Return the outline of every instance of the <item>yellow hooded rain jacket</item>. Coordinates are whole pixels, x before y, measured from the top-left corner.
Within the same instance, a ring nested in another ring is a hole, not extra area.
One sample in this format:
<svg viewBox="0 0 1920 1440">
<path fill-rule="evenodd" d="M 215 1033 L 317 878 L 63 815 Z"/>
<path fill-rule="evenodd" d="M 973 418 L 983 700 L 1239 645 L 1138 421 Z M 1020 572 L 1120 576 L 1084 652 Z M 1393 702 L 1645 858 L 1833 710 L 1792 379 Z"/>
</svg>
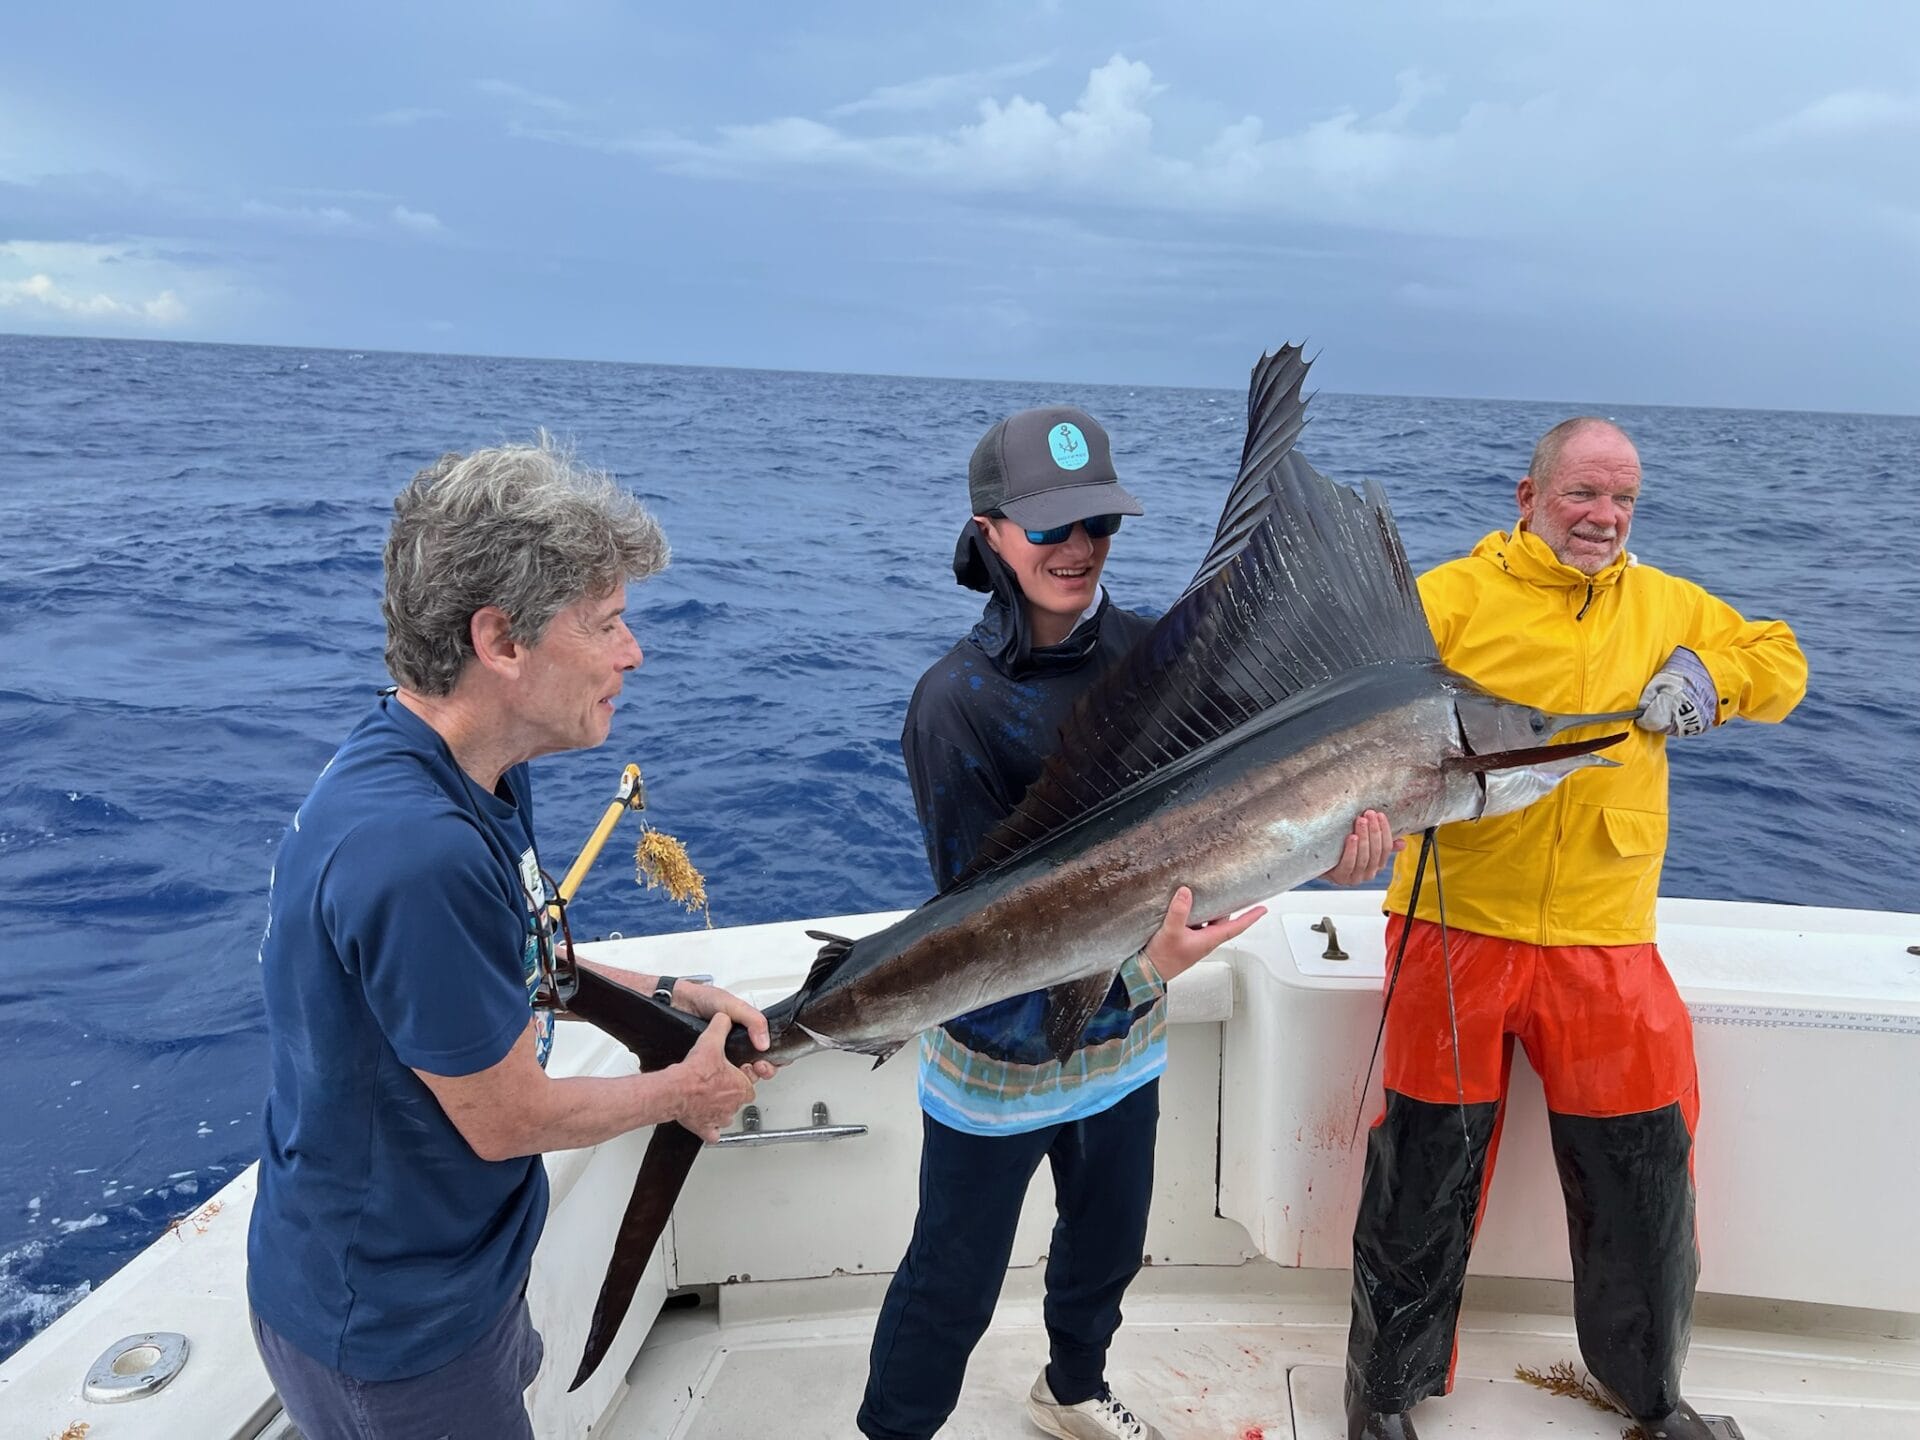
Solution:
<svg viewBox="0 0 1920 1440">
<path fill-rule="evenodd" d="M 1540 537 L 1521 529 L 1487 535 L 1468 556 L 1439 566 L 1419 578 L 1421 596 L 1444 663 L 1501 697 L 1560 713 L 1593 713 L 1636 708 L 1643 688 L 1677 646 L 1698 654 L 1719 690 L 1716 724 L 1735 716 L 1774 723 L 1785 717 L 1805 694 L 1808 665 L 1789 626 L 1779 621 L 1750 621 L 1697 585 L 1623 556 L 1593 578 L 1560 561 Z M 1544 798 L 1514 814 L 1446 825 L 1437 834 L 1450 926 L 1542 945 L 1620 945 L 1651 941 L 1668 824 L 1667 737 L 1627 724 L 1629 738 L 1602 753 L 1621 767 L 1580 769 Z M 1386 909 L 1406 913 L 1419 846 L 1411 842 L 1397 863 Z M 1438 919 L 1432 873 L 1423 882 L 1418 914 Z M 1617 729 L 1619 724 L 1557 735 L 1567 740 Z"/>
</svg>

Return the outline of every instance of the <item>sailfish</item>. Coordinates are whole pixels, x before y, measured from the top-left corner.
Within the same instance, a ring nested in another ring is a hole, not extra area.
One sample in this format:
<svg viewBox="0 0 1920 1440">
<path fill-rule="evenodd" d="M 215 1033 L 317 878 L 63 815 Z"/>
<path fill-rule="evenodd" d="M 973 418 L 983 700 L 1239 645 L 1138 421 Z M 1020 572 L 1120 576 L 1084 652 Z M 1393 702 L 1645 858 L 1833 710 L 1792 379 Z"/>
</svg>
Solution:
<svg viewBox="0 0 1920 1440">
<path fill-rule="evenodd" d="M 1632 715 L 1555 715 L 1493 696 L 1441 664 L 1385 494 L 1371 481 L 1357 491 L 1322 477 L 1294 447 L 1306 418 L 1306 359 L 1292 344 L 1262 357 L 1252 372 L 1243 455 L 1210 548 L 1182 594 L 1131 651 L 1078 702 L 1045 769 L 953 886 L 888 927 L 854 939 L 810 933 L 825 942 L 800 989 L 767 1010 L 771 1049 L 755 1053 L 740 1028 L 729 1039 L 729 1057 L 789 1063 L 819 1049 L 851 1050 L 885 1059 L 923 1030 L 1007 997 L 1047 990 L 1046 1035 L 1054 1054 L 1069 1055 L 1121 966 L 1158 929 L 1177 886 L 1192 888 L 1194 915 L 1222 916 L 1327 872 L 1361 811 L 1382 810 L 1401 835 L 1520 808 L 1581 766 L 1611 764 L 1596 754 L 1625 733 L 1557 736 Z M 592 1374 L 613 1339 L 702 1142 L 681 1125 L 655 1128 L 620 1227 L 574 1388 Z M 649 1070 L 682 1060 L 704 1025 L 585 967 L 568 1009 L 623 1041 Z"/>
</svg>

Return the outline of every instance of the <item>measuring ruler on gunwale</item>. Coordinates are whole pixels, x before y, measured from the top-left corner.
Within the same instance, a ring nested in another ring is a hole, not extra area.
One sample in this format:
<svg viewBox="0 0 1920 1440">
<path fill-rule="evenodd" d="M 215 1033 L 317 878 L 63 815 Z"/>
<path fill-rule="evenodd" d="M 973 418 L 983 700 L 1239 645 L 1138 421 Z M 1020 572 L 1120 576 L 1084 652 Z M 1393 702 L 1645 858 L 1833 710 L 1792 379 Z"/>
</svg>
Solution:
<svg viewBox="0 0 1920 1440">
<path fill-rule="evenodd" d="M 1811 1029 L 1920 1036 L 1920 1015 L 1863 1011 L 1827 1010 L 1740 1004 L 1701 1003 L 1688 1007 L 1695 1023 L 1778 1029 Z"/>
</svg>

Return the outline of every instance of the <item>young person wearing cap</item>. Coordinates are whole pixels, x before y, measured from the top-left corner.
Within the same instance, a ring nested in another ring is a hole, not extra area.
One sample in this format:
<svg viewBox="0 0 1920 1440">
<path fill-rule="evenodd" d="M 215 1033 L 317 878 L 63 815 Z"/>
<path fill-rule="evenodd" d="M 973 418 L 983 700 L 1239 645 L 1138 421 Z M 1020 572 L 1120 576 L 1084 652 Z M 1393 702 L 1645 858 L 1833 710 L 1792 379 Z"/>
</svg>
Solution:
<svg viewBox="0 0 1920 1440">
<path fill-rule="evenodd" d="M 922 1035 L 919 1080 L 924 1130 L 918 1212 L 911 1242 L 879 1313 L 858 1427 L 869 1440 L 930 1440 L 956 1405 L 969 1355 L 986 1329 L 999 1294 L 1026 1190 L 1043 1157 L 1052 1167 L 1058 1216 L 1047 1260 L 1045 1315 L 1051 1358 L 1029 1393 L 1028 1418 L 1061 1440 L 1161 1440 L 1105 1384 L 1105 1362 L 1126 1288 L 1142 1263 L 1158 1113 L 1158 1077 L 1165 1067 L 1166 983 L 1255 922 L 1265 910 L 1189 926 L 1192 893 L 1183 887 L 1171 897 L 1163 927 L 1123 967 L 1071 1056 L 1056 1060 L 1044 1037 L 1045 994 L 1039 991 L 976 1010 Z M 906 717 L 902 745 L 934 880 L 945 891 L 1041 771 L 1075 702 L 1150 629 L 1151 620 L 1111 604 L 1099 579 L 1120 519 L 1145 513 L 1118 481 L 1106 431 L 1082 409 L 1057 406 L 1019 412 L 994 425 L 975 448 L 968 468 L 972 511 L 954 555 L 955 578 L 990 597 L 975 628 L 919 680 Z M 1353 884 L 1379 871 L 1394 849 L 1386 818 L 1370 811 L 1357 822 L 1331 879 Z"/>
</svg>

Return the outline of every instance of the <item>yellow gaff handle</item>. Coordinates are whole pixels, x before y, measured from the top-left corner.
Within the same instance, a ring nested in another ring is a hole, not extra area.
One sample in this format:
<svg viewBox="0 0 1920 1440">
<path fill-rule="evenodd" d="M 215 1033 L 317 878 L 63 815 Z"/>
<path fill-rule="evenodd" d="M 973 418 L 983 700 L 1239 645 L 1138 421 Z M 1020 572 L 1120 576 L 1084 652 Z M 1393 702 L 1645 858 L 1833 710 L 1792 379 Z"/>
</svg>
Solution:
<svg viewBox="0 0 1920 1440">
<path fill-rule="evenodd" d="M 628 810 L 639 811 L 645 808 L 644 784 L 638 764 L 628 764 L 624 770 L 615 795 L 573 864 L 559 884 L 559 900 L 570 902 L 623 813 Z M 557 906 L 551 908 L 557 913 Z"/>
</svg>

